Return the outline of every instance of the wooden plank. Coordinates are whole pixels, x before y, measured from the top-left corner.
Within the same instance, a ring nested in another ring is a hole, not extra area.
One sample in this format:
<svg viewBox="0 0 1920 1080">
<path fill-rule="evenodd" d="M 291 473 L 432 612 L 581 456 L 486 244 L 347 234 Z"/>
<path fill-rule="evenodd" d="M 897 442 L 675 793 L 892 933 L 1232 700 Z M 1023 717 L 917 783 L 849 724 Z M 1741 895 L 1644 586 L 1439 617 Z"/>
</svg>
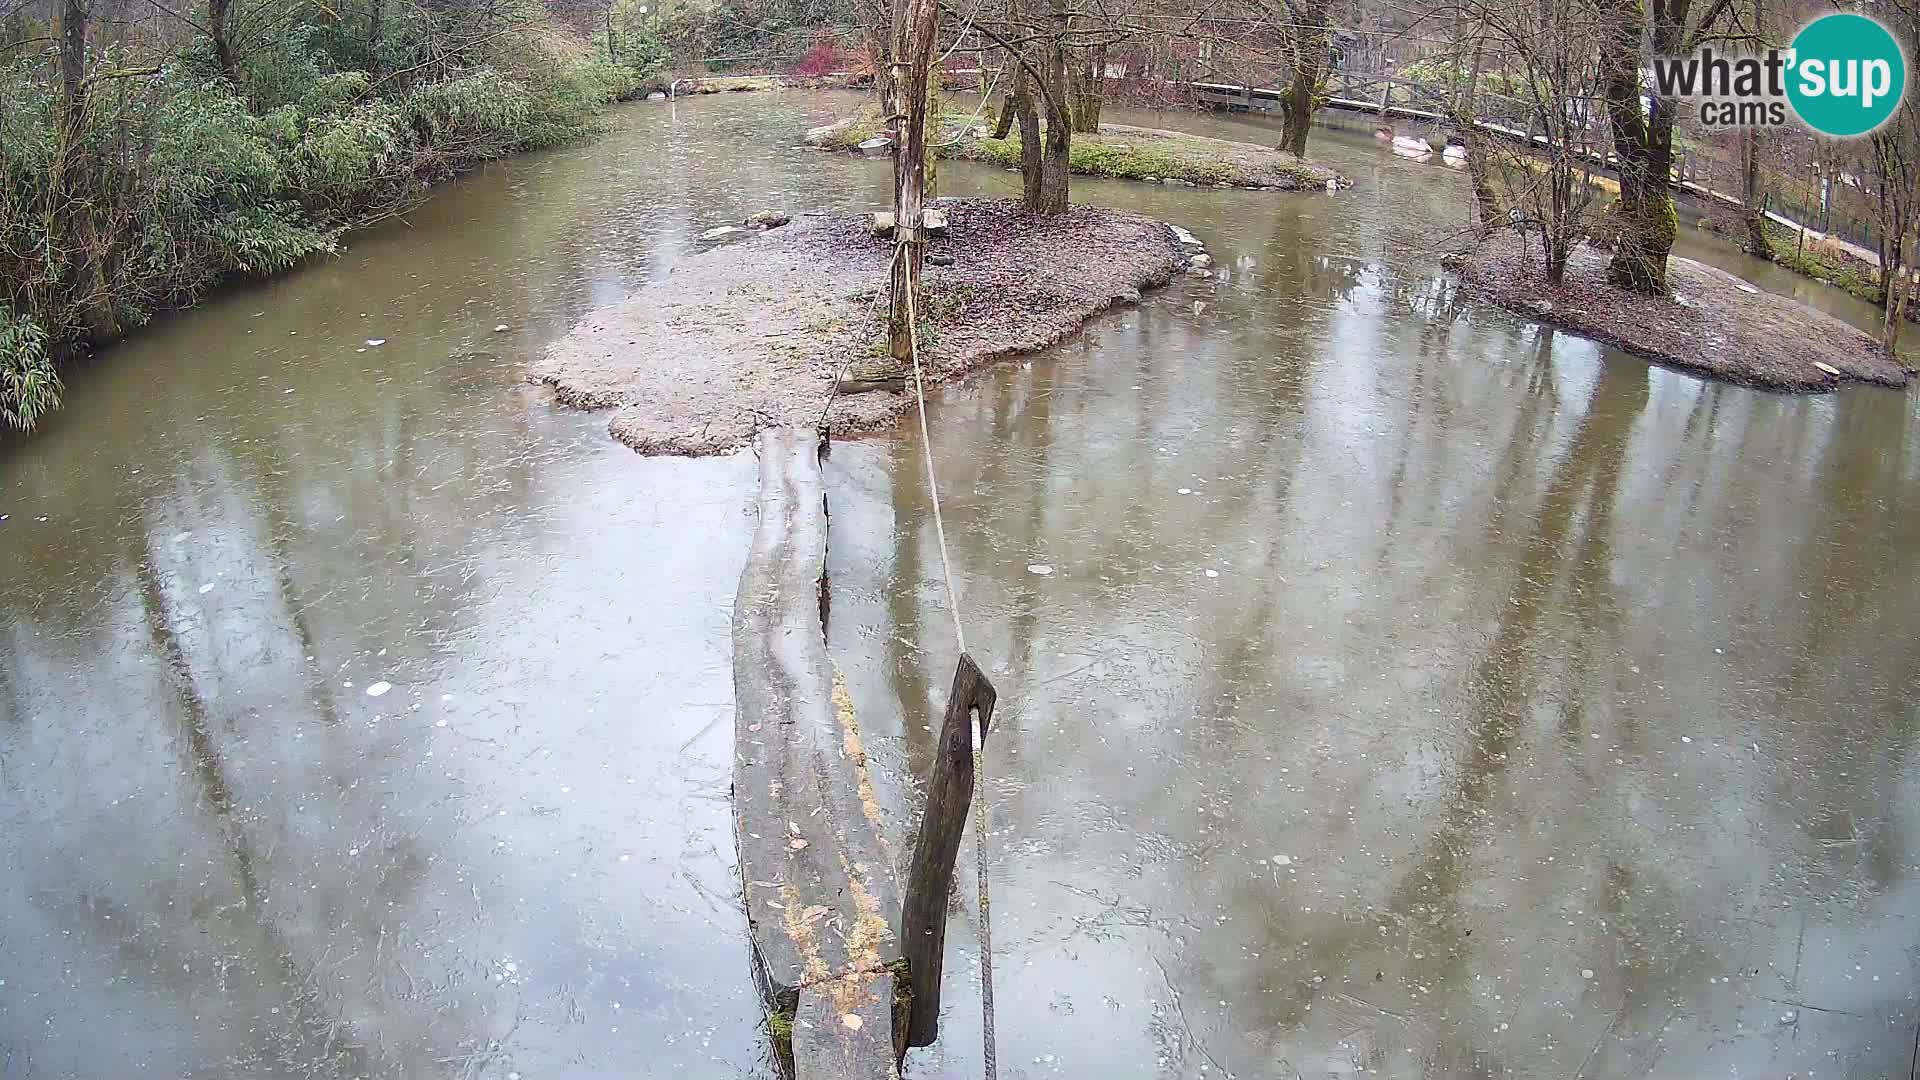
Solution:
<svg viewBox="0 0 1920 1080">
<path fill-rule="evenodd" d="M 802 996 L 793 1021 L 792 1038 L 794 1074 L 800 1080 L 898 1080 L 900 1074 L 892 1040 L 894 977 L 884 969 L 876 973 L 852 976 L 808 989 Z"/>
<path fill-rule="evenodd" d="M 973 726 L 977 719 L 983 741 L 998 695 L 969 654 L 959 657 L 929 779 L 926 801 L 909 875 L 903 914 L 902 950 L 908 961 L 908 976 L 912 989 L 906 1040 L 908 1046 L 928 1046 L 937 1038 L 947 912 L 957 854 L 974 795 L 975 773 L 972 752 Z"/>
<path fill-rule="evenodd" d="M 755 980 L 771 1013 L 790 1020 L 813 1006 L 810 999 L 831 993 L 841 1014 L 875 1006 L 867 978 L 898 958 L 896 881 L 856 719 L 827 652 L 824 633 L 827 519 L 820 436 L 814 431 L 768 429 L 755 441 L 760 463 L 759 516 L 733 611 L 735 718 L 734 803 L 736 840 Z M 891 1024 L 863 1025 L 845 1035 L 882 1059 L 893 1059 Z"/>
</svg>

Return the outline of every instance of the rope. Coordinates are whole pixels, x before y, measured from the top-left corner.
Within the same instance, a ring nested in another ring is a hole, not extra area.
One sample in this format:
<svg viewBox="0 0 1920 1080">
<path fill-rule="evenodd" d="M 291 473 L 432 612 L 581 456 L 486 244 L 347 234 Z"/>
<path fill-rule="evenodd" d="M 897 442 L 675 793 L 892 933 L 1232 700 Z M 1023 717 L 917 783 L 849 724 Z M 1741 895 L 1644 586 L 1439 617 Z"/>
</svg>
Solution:
<svg viewBox="0 0 1920 1080">
<path fill-rule="evenodd" d="M 906 299 L 910 354 L 913 365 L 919 424 L 926 449 L 925 456 L 930 493 L 947 594 L 959 651 L 965 653 L 966 647 L 939 498 L 926 413 L 923 372 L 919 352 L 915 298 L 910 287 Z M 901 239 L 896 246 L 895 262 L 906 257 L 907 240 Z M 973 745 L 977 754 L 982 742 L 976 726 Z"/>
<path fill-rule="evenodd" d="M 977 787 L 973 807 L 980 945 L 980 976 L 983 1034 L 983 1067 L 985 1080 L 997 1080 L 997 1065 L 988 864 L 986 844 L 987 826 L 986 796 L 983 790 L 985 774 L 983 750 L 984 734 L 978 721 L 971 726 L 973 764 Z M 913 289 L 908 288 L 906 298 L 909 350 L 913 365 L 919 424 L 923 439 L 930 494 L 945 583 L 959 651 L 966 652 L 964 633 L 941 510 L 926 411 L 925 389 L 917 332 L 917 314 Z M 907 257 L 907 239 L 896 242 L 895 262 Z"/>
<path fill-rule="evenodd" d="M 850 354 L 840 366 L 826 395 L 816 428 L 824 426 L 833 404 L 840 394 L 840 384 L 845 378 L 858 354 Z M 888 294 L 888 290 L 877 290 L 874 301 L 870 306 L 866 318 L 861 322 L 859 332 L 855 338 L 856 342 L 864 338 L 868 327 L 872 324 L 881 302 Z M 890 280 L 893 265 L 901 258 L 901 249 L 896 245 L 894 257 L 888 263 L 886 274 Z"/>
</svg>

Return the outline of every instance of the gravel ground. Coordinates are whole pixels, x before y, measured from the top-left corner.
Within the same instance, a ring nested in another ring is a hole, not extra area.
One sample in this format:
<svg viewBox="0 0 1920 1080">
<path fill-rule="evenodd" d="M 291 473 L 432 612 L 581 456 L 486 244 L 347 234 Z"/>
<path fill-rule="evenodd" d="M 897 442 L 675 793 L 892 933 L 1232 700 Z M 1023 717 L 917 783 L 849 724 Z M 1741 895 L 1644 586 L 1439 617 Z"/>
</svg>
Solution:
<svg viewBox="0 0 1920 1080">
<path fill-rule="evenodd" d="M 1887 356 L 1873 337 L 1838 319 L 1788 298 L 1757 290 L 1729 273 L 1677 256 L 1669 260 L 1670 299 L 1652 298 L 1617 289 L 1605 281 L 1608 253 L 1584 246 L 1571 259 L 1564 284 L 1555 288 L 1547 283 L 1537 242 L 1528 261 L 1515 237 L 1502 233 L 1450 264 L 1475 291 L 1506 308 L 1615 346 L 1665 366 L 1744 385 L 1796 392 L 1830 391 L 1848 380 L 1902 388 L 1911 374 Z M 1819 369 L 1818 362 L 1833 367 L 1838 376 Z"/>
<path fill-rule="evenodd" d="M 549 349 L 528 375 L 573 407 L 616 410 L 609 425 L 612 435 L 645 454 L 705 455 L 735 450 L 765 426 L 815 426 L 824 414 L 836 435 L 884 427 L 912 406 L 913 394 L 877 391 L 829 399 L 837 377 L 848 362 L 862 368 L 884 352 L 885 274 L 892 245 L 871 235 L 863 215 L 823 213 L 799 216 L 792 224 L 696 255 L 676 266 L 666 281 L 592 315 Z M 1042 349 L 1072 334 L 1094 314 L 1169 279 L 1184 263 L 1181 248 L 1168 226 L 1138 215 L 1083 206 L 1051 219 L 1027 216 L 1013 203 L 994 200 L 942 200 L 953 235 L 931 241 L 930 254 L 951 256 L 954 265 L 925 267 L 922 354 L 931 382 L 945 382 L 1000 357 Z"/>
</svg>

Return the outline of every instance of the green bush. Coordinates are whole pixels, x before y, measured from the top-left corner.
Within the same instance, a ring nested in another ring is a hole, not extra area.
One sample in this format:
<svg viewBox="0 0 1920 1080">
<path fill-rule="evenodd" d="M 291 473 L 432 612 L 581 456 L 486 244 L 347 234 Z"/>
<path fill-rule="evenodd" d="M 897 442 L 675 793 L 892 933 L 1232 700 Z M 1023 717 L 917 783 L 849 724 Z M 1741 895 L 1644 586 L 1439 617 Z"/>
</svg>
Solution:
<svg viewBox="0 0 1920 1080">
<path fill-rule="evenodd" d="M 0 305 L 0 424 L 24 431 L 32 429 L 40 417 L 58 405 L 61 383 L 47 348 L 47 338 L 43 327 L 33 319 L 17 314 L 7 305 Z"/>
<path fill-rule="evenodd" d="M 88 57 L 94 86 L 75 140 L 58 123 L 53 58 L 37 51 L 0 69 L 0 424 L 27 430 L 59 401 L 58 360 L 69 351 L 122 334 L 166 306 L 188 303 L 229 275 L 275 273 L 333 249 L 341 232 L 359 222 L 401 209 L 430 183 L 484 161 L 589 135 L 607 103 L 640 91 L 665 60 L 658 38 L 642 33 L 621 34 L 618 64 L 580 39 L 542 25 L 543 11 L 509 0 L 486 16 L 534 28 L 490 34 L 416 6 L 389 6 L 377 50 L 365 37 L 365 20 L 337 18 L 321 7 L 244 58 L 238 85 L 215 72 L 209 44 L 197 38 L 154 71 L 110 50 Z"/>
</svg>

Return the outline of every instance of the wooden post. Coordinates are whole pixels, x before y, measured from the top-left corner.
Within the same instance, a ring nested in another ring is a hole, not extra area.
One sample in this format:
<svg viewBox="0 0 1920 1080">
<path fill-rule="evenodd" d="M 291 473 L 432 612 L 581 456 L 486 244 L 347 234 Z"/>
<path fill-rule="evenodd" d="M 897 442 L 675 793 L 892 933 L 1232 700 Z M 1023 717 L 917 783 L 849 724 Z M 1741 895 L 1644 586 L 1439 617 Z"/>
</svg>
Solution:
<svg viewBox="0 0 1920 1080">
<path fill-rule="evenodd" d="M 995 689 L 969 655 L 963 653 L 959 659 L 932 765 L 924 811 L 914 852 L 903 907 L 902 935 L 911 993 L 907 1046 L 930 1046 L 937 1037 L 947 911 L 956 859 L 973 798 L 975 779 L 972 751 L 972 730 L 976 713 L 983 742 L 997 698 Z"/>
</svg>

